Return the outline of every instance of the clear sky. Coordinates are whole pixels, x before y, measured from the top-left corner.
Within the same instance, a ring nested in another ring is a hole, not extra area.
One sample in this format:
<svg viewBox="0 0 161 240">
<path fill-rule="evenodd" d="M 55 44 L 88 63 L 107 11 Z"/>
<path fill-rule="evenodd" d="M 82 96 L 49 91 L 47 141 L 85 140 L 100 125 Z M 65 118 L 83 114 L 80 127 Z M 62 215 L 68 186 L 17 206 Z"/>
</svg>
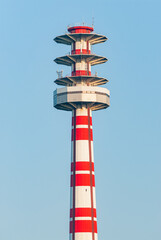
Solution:
<svg viewBox="0 0 161 240">
<path fill-rule="evenodd" d="M 93 74 L 96 70 L 98 75 L 108 78 L 109 82 L 106 86 L 111 92 L 111 105 L 109 109 L 93 113 L 94 145 L 98 223 L 99 240 L 161 240 L 161 234 L 161 75 L 161 1 L 135 0 L 124 1 L 118 0 L 84 0 L 80 1 L 52 0 L 27 0 L 0 0 L 0 120 L 0 240 L 68 240 L 69 210 L 70 158 L 71 113 L 55 110 L 52 105 L 52 93 L 56 86 L 53 82 L 57 77 L 56 71 L 63 69 L 65 75 L 70 73 L 70 68 L 54 64 L 53 59 L 68 53 L 71 48 L 53 42 L 53 38 L 66 32 L 68 24 L 84 23 L 91 25 L 93 17 L 95 32 L 105 35 L 110 39 L 106 42 L 93 47 L 93 51 L 110 59 L 107 63 L 93 67 Z"/>
</svg>

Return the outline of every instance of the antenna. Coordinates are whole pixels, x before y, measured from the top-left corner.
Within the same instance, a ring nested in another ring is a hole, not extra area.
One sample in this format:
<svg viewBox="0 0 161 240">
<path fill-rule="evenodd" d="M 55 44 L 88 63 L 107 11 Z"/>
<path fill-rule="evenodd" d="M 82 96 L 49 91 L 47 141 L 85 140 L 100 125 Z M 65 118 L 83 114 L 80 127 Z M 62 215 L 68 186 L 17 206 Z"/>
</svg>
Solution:
<svg viewBox="0 0 161 240">
<path fill-rule="evenodd" d="M 63 76 L 63 70 L 59 71 L 56 71 L 58 75 L 58 78 L 62 78 Z"/>
<path fill-rule="evenodd" d="M 92 26 L 94 29 L 94 17 L 92 17 Z"/>
</svg>

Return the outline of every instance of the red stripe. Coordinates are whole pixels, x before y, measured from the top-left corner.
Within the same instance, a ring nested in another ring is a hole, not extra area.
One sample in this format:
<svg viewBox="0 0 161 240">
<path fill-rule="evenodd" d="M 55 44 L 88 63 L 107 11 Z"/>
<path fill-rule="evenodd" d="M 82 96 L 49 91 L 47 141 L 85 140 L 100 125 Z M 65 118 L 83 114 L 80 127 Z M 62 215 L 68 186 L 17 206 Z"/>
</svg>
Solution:
<svg viewBox="0 0 161 240">
<path fill-rule="evenodd" d="M 75 164 L 75 171 L 90 171 L 90 164 L 92 164 L 92 171 L 94 171 L 94 163 L 92 162 L 93 163 L 87 162 L 76 162 Z M 72 161 L 71 166 L 71 171 L 73 171 L 74 169 L 74 164 Z"/>
<path fill-rule="evenodd" d="M 76 125 L 88 125 L 88 116 L 76 116 Z M 74 126 L 74 117 L 72 117 L 72 126 Z M 90 117 L 90 124 L 92 127 L 92 117 Z"/>
<path fill-rule="evenodd" d="M 75 186 L 90 186 L 91 184 L 90 178 L 90 174 L 75 174 Z M 92 175 L 92 186 L 95 187 L 95 177 L 96 176 Z M 73 187 L 73 182 L 74 178 L 72 174 L 71 176 L 71 187 Z"/>
<path fill-rule="evenodd" d="M 75 70 L 77 71 L 72 71 L 72 76 L 79 76 L 83 75 L 88 76 L 86 75 L 91 75 L 91 71 L 81 70 Z M 75 64 L 74 63 L 74 65 L 75 65 Z"/>
<path fill-rule="evenodd" d="M 94 29 L 93 27 L 85 26 L 75 26 L 73 27 L 69 27 L 68 30 L 70 33 L 85 33 L 83 32 L 88 33 L 89 33 L 95 30 Z"/>
<path fill-rule="evenodd" d="M 76 140 L 89 140 L 88 128 L 76 128 Z M 93 133 L 92 129 L 90 129 L 91 139 L 92 142 L 93 140 Z M 72 142 L 74 139 L 74 131 L 72 128 Z"/>
<path fill-rule="evenodd" d="M 92 232 L 92 220 L 76 220 L 75 223 L 75 232 Z M 97 233 L 97 223 L 98 222 L 94 221 L 94 233 Z M 71 221 L 70 224 L 70 233 L 73 233 L 73 221 Z"/>
<path fill-rule="evenodd" d="M 75 217 L 91 217 L 91 213 L 92 209 L 90 208 L 75 208 Z M 96 217 L 96 210 L 97 209 L 93 208 L 93 217 L 97 218 Z M 70 218 L 73 218 L 73 209 L 70 209 Z"/>
<path fill-rule="evenodd" d="M 86 54 L 90 54 L 92 52 L 90 50 L 84 49 L 75 49 L 74 51 L 74 49 L 70 52 L 73 54 L 80 54 L 81 53 Z"/>
</svg>

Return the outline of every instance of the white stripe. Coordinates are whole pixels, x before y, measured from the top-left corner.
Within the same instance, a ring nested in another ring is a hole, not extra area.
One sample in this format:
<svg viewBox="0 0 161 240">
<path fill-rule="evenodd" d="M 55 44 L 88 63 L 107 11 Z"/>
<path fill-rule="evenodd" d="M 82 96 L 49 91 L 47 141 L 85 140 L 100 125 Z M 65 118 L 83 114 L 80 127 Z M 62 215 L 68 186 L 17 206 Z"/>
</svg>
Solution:
<svg viewBox="0 0 161 240">
<path fill-rule="evenodd" d="M 98 240 L 98 234 L 96 233 L 94 233 L 94 239 L 97 240 Z"/>
<path fill-rule="evenodd" d="M 92 217 L 75 217 L 75 220 L 92 220 Z M 70 218 L 70 221 L 73 221 L 73 218 Z"/>
<path fill-rule="evenodd" d="M 77 140 L 76 143 L 76 161 L 89 161 L 89 141 L 87 140 Z"/>
<path fill-rule="evenodd" d="M 75 220 L 92 220 L 92 217 L 75 217 Z M 93 220 L 96 221 L 97 221 L 97 218 L 94 217 Z M 70 221 L 73 221 L 73 218 L 70 218 Z"/>
<path fill-rule="evenodd" d="M 76 128 L 88 128 L 88 125 L 76 125 Z"/>
<path fill-rule="evenodd" d="M 75 197 L 76 195 L 75 204 L 75 208 L 81 208 L 85 207 L 86 208 L 91 208 L 91 195 L 90 186 L 76 186 L 75 191 Z"/>
<path fill-rule="evenodd" d="M 89 161 L 89 141 L 87 140 L 76 140 L 76 161 Z M 91 154 L 92 162 L 94 162 L 93 146 L 93 141 L 91 141 Z"/>
<path fill-rule="evenodd" d="M 75 239 L 78 240 L 91 240 L 92 238 L 92 233 L 75 233 Z M 98 240 L 98 234 L 96 233 L 94 233 L 94 237 L 96 237 L 93 239 Z M 69 239 L 72 240 L 72 235 L 73 235 L 71 232 L 70 237 Z"/>
<path fill-rule="evenodd" d="M 94 156 L 93 145 L 93 141 L 91 141 L 91 154 L 92 162 L 94 162 Z"/>
<path fill-rule="evenodd" d="M 92 238 L 92 233 L 75 233 L 75 239 L 78 240 L 91 240 Z M 72 234 L 70 234 L 70 240 L 72 240 Z M 96 238 L 94 239 L 96 240 Z"/>
<path fill-rule="evenodd" d="M 76 128 L 88 128 L 88 125 L 76 125 Z M 90 126 L 91 129 L 94 129 L 92 128 L 94 127 Z M 72 126 L 72 129 L 74 129 L 74 126 Z"/>
<path fill-rule="evenodd" d="M 76 109 L 76 116 L 88 116 L 88 112 L 87 108 L 83 107 L 82 108 Z M 92 112 L 90 109 L 90 115 L 92 118 Z M 74 111 L 72 111 L 72 115 L 74 118 Z"/>
<path fill-rule="evenodd" d="M 76 125 L 76 128 L 88 128 L 88 125 Z M 92 126 L 89 127 L 92 129 Z"/>
<path fill-rule="evenodd" d="M 93 208 L 96 208 L 96 194 L 95 187 L 91 187 L 93 188 Z"/>
<path fill-rule="evenodd" d="M 78 170 L 80 171 L 75 171 L 75 174 L 90 174 L 90 171 L 86 170 Z M 92 175 L 95 175 L 94 171 L 92 171 Z M 71 175 L 73 175 L 73 171 L 72 170 Z"/>
<path fill-rule="evenodd" d="M 87 108 L 83 108 L 79 109 L 76 109 L 76 116 L 88 116 L 88 113 Z"/>
</svg>

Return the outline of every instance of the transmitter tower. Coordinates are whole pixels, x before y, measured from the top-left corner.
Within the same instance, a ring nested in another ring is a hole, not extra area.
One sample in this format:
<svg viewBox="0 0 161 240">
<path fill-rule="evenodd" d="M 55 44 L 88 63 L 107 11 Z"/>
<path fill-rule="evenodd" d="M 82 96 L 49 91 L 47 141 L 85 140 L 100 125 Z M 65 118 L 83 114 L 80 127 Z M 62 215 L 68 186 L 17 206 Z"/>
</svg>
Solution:
<svg viewBox="0 0 161 240">
<path fill-rule="evenodd" d="M 91 45 L 101 43 L 107 40 L 105 36 L 94 33 L 93 27 L 85 26 L 74 26 L 68 28 L 68 33 L 55 38 L 54 41 L 62 44 L 71 45 L 71 53 L 65 56 L 59 57 L 54 60 L 57 64 L 61 64 L 71 66 L 71 75 L 64 77 L 60 74 L 58 75 L 58 79 L 54 80 L 56 84 L 65 86 L 65 87 L 56 89 L 54 92 L 54 107 L 58 109 L 72 112 L 72 135 L 71 139 L 72 143 L 71 160 L 70 210 L 70 240 L 97 240 L 97 221 L 96 208 L 95 185 L 94 163 L 93 148 L 92 114 L 92 111 L 108 108 L 110 104 L 110 91 L 104 88 L 98 86 L 108 82 L 108 80 L 102 77 L 98 77 L 97 74 L 93 75 L 91 73 L 91 66 L 98 64 L 104 63 L 108 60 L 106 58 L 95 54 L 91 52 Z"/>
</svg>

